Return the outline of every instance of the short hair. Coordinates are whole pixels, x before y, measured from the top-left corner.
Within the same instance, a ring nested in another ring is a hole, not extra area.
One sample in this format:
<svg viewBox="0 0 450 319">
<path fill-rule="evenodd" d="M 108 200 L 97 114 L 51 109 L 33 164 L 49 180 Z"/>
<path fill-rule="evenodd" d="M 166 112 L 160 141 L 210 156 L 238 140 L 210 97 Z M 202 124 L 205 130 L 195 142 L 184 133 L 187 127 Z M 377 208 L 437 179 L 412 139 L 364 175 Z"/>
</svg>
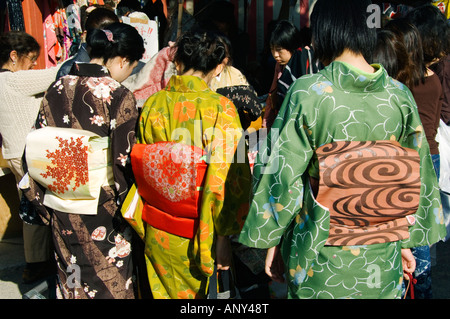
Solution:
<svg viewBox="0 0 450 319">
<path fill-rule="evenodd" d="M 357 54 L 362 54 L 367 61 L 371 60 L 371 55 L 376 45 L 376 28 L 370 28 L 367 23 L 369 16 L 367 10 L 369 5 L 371 5 L 371 1 L 367 0 L 318 0 L 315 4 L 311 16 L 310 23 L 312 34 L 312 43 L 315 53 L 315 57 L 325 64 L 329 63 L 339 56 L 347 49 Z"/>
<path fill-rule="evenodd" d="M 269 42 L 271 48 L 280 47 L 285 49 L 291 52 L 291 53 L 298 49 L 300 45 L 300 32 L 290 21 L 286 20 L 279 20 L 276 24 L 273 30 L 272 30 Z"/>
<path fill-rule="evenodd" d="M 96 58 L 102 58 L 105 62 L 110 59 L 116 57 L 127 57 L 131 62 L 138 61 L 141 59 L 145 51 L 144 42 L 141 36 L 135 28 L 127 24 L 117 22 L 109 25 L 104 29 L 94 29 L 88 30 L 86 41 L 88 45 L 91 49 L 90 54 L 91 59 Z"/>
<path fill-rule="evenodd" d="M 196 71 L 200 71 L 204 74 L 207 74 L 221 64 L 227 56 L 228 52 L 224 42 L 216 33 L 208 31 L 203 32 L 187 32 L 181 35 L 176 44 L 177 49 L 174 61 L 183 65 L 184 71 L 192 69 Z"/>
<path fill-rule="evenodd" d="M 32 36 L 25 32 L 21 31 L 10 31 L 0 35 L 0 65 L 4 64 L 9 60 L 11 51 L 16 51 L 19 56 L 25 56 L 31 52 L 39 54 L 40 52 L 40 46 L 36 39 Z"/>
<path fill-rule="evenodd" d="M 431 4 L 426 4 L 413 9 L 408 13 L 406 17 L 410 22 L 416 26 L 422 39 L 424 58 L 425 63 L 430 63 L 437 59 L 439 59 L 450 53 L 450 26 L 444 14 L 435 6 Z"/>
<path fill-rule="evenodd" d="M 106 7 L 98 7 L 93 10 L 87 14 L 87 16 L 84 27 L 86 31 L 93 29 L 103 29 L 111 23 L 120 22 L 118 17 L 113 10 Z"/>
</svg>

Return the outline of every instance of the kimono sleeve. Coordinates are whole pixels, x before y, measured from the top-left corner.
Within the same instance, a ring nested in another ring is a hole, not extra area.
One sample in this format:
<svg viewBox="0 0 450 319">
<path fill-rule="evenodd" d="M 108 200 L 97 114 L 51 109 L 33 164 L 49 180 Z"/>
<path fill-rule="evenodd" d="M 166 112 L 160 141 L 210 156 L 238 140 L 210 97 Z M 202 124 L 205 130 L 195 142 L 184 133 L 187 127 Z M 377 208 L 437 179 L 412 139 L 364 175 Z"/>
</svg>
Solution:
<svg viewBox="0 0 450 319">
<path fill-rule="evenodd" d="M 132 183 L 132 171 L 129 159 L 129 155 L 133 146 L 136 142 L 136 136 L 135 132 L 138 116 L 138 111 L 136 107 L 136 101 L 131 91 L 125 89 L 119 101 L 120 101 L 115 112 L 111 112 L 111 153 L 112 157 L 114 178 L 118 199 L 120 204 L 122 203 Z"/>
<path fill-rule="evenodd" d="M 409 227 L 410 237 L 402 241 L 402 248 L 409 248 L 430 245 L 444 239 L 446 234 L 438 182 L 432 161 L 428 143 L 425 134 L 417 109 L 417 107 L 410 91 L 406 90 L 406 96 L 404 101 L 404 105 L 413 105 L 406 116 L 407 120 L 405 134 L 402 141 L 399 141 L 403 146 L 417 150 L 420 157 L 420 177 L 421 183 L 419 207 L 417 211 L 414 215 L 415 219 L 415 223 Z"/>
<path fill-rule="evenodd" d="M 225 236 L 239 233 L 242 228 L 243 221 L 248 211 L 249 194 L 251 182 L 251 174 L 246 151 L 244 138 L 238 114 L 235 105 L 228 99 L 224 97 L 220 97 L 220 101 L 222 112 L 218 112 L 217 119 L 214 126 L 206 128 L 204 132 L 204 136 L 209 136 L 206 149 L 210 155 L 209 159 L 208 168 L 205 179 L 205 185 L 202 200 L 202 211 L 200 219 L 200 225 L 209 225 L 209 234 L 213 233 L 211 227 L 214 227 L 218 235 Z"/>
<path fill-rule="evenodd" d="M 294 94 L 289 90 L 280 110 L 279 115 L 275 121 L 266 143 L 261 147 L 255 164 L 253 194 L 249 213 L 238 241 L 250 247 L 263 248 L 273 247 L 279 243 L 286 229 L 299 212 L 302 206 L 305 185 L 303 180 L 311 159 L 314 153 L 304 125 L 304 119 L 299 96 Z"/>
</svg>

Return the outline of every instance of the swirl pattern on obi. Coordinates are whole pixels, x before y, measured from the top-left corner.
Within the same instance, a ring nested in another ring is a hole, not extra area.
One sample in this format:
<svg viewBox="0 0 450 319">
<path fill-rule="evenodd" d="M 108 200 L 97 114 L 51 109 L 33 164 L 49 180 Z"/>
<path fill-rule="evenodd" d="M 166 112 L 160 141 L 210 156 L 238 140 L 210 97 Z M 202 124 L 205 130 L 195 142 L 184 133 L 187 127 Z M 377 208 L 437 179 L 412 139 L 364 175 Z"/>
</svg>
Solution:
<svg viewBox="0 0 450 319">
<path fill-rule="evenodd" d="M 359 245 L 389 242 L 409 238 L 408 226 L 414 223 L 413 215 L 418 210 L 420 195 L 420 159 L 417 151 L 400 146 L 399 142 L 387 141 L 335 142 L 323 146 L 316 150 L 320 165 L 320 179 L 317 200 L 320 204 L 328 208 L 330 212 L 330 230 L 327 245 Z"/>
</svg>

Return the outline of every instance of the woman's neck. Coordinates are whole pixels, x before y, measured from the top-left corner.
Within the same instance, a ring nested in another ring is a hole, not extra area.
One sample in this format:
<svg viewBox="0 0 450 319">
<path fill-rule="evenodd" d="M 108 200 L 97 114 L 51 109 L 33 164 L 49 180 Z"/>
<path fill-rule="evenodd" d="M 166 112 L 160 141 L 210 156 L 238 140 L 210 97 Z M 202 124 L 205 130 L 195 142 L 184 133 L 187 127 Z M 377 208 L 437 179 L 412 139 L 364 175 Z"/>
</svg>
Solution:
<svg viewBox="0 0 450 319">
<path fill-rule="evenodd" d="M 341 55 L 334 60 L 334 61 L 343 62 L 347 63 L 363 71 L 369 73 L 373 73 L 377 71 L 367 62 L 362 54 L 358 54 L 346 49 Z"/>
<path fill-rule="evenodd" d="M 212 72 L 211 72 L 206 75 L 202 72 L 200 71 L 196 71 L 192 69 L 191 69 L 181 74 L 183 75 L 194 76 L 198 77 L 203 80 L 209 85 L 209 84 L 214 76 L 212 74 Z"/>
<path fill-rule="evenodd" d="M 8 71 L 15 72 L 16 70 L 15 65 L 13 65 L 13 63 L 9 61 L 9 62 L 2 65 L 1 69 L 10 70 Z"/>
</svg>

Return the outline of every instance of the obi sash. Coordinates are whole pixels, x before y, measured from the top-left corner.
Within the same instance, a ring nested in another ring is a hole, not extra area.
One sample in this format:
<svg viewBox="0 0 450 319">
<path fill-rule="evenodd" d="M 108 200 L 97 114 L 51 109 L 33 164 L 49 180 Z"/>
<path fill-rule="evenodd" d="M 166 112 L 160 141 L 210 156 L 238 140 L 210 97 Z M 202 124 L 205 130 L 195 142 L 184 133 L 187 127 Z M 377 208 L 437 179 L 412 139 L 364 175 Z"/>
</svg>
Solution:
<svg viewBox="0 0 450 319">
<path fill-rule="evenodd" d="M 320 176 L 317 202 L 330 211 L 330 224 L 329 237 L 325 245 L 342 246 L 375 244 L 396 241 L 409 238 L 408 226 L 414 224 L 415 220 L 413 215 L 417 210 L 419 205 L 420 191 L 420 158 L 417 151 L 407 148 L 401 147 L 398 142 L 390 141 L 367 141 L 362 142 L 334 142 L 320 147 L 316 151 L 319 162 Z"/>
<path fill-rule="evenodd" d="M 28 134 L 26 142 L 26 160 L 29 174 L 34 180 L 45 188 L 44 205 L 59 211 L 68 213 L 92 215 L 97 214 L 99 197 L 102 185 L 114 185 L 114 181 L 109 150 L 110 141 L 109 137 L 101 137 L 91 131 L 69 128 L 45 127 L 33 131 Z"/>
<path fill-rule="evenodd" d="M 158 142 L 153 144 L 134 144 L 131 154 L 131 162 L 139 194 L 144 200 L 144 206 L 141 218 L 148 224 L 156 228 L 181 237 L 194 238 L 199 222 L 199 212 L 201 205 L 201 197 L 207 166 L 205 159 L 205 153 L 201 148 L 176 142 Z"/>
</svg>

